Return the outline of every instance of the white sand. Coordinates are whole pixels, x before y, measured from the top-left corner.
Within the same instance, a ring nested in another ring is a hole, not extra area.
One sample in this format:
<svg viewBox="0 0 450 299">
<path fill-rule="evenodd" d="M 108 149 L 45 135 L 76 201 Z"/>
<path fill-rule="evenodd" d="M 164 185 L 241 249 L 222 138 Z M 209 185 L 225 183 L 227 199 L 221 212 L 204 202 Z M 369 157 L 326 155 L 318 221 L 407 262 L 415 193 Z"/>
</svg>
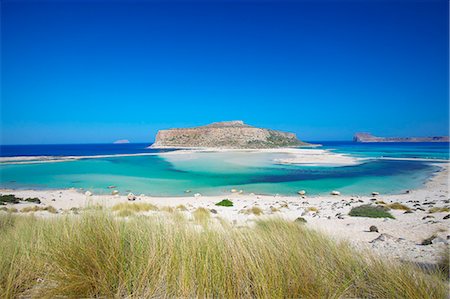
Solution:
<svg viewBox="0 0 450 299">
<path fill-rule="evenodd" d="M 272 162 L 276 164 L 291 164 L 317 166 L 338 166 L 353 165 L 361 163 L 364 159 L 352 157 L 348 155 L 335 153 L 328 150 L 309 148 L 287 148 L 265 149 L 230 149 L 208 148 L 199 148 L 195 149 L 182 149 L 174 151 L 155 153 L 122 154 L 106 155 L 70 156 L 29 156 L 7 157 L 0 157 L 0 164 L 24 164 L 47 163 L 74 161 L 82 159 L 89 159 L 119 157 L 146 156 L 157 155 L 168 158 L 178 157 L 177 158 L 187 159 L 201 153 L 228 153 L 232 152 L 268 154 L 274 154 L 274 158 Z"/>
<path fill-rule="evenodd" d="M 231 193 L 227 196 L 203 196 L 195 197 L 193 193 L 183 197 L 158 197 L 138 196 L 135 202 L 148 202 L 161 206 L 168 206 L 175 207 L 181 204 L 186 205 L 189 214 L 197 208 L 202 207 L 214 209 L 218 212 L 212 216 L 224 218 L 238 225 L 251 225 L 256 218 L 276 216 L 291 220 L 301 217 L 306 218 L 308 227 L 322 231 L 336 239 L 347 240 L 354 246 L 358 248 L 369 248 L 380 255 L 395 258 L 417 262 L 432 263 L 436 262 L 442 251 L 448 247 L 447 242 L 450 219 L 442 219 L 450 213 L 428 213 L 429 207 L 450 207 L 449 199 L 448 164 L 436 164 L 443 168 L 422 188 L 414 190 L 407 194 L 369 196 L 327 196 L 313 197 L 260 195 Z M 74 190 L 8 190 L 2 189 L 0 194 L 14 194 L 20 198 L 37 197 L 41 199 L 41 206 L 51 205 L 60 211 L 59 215 L 73 207 L 82 208 L 89 205 L 98 204 L 109 207 L 119 203 L 128 201 L 126 196 L 98 195 L 88 196 Z M 359 205 L 373 202 L 373 198 L 389 203 L 396 202 L 402 203 L 414 209 L 413 213 L 407 214 L 399 210 L 390 210 L 396 219 L 382 219 L 351 217 L 347 215 L 351 208 Z M 258 205 L 264 212 L 264 216 L 247 215 L 239 212 L 243 210 Z M 442 242 L 425 246 L 419 245 L 422 240 L 431 236 L 436 233 Z M 234 202 L 234 207 L 221 207 L 214 204 L 227 197 Z M 385 241 L 370 242 L 381 235 L 386 234 L 393 236 Z M 7 206 L 21 208 L 35 205 L 28 202 Z M 370 225 L 376 225 L 380 233 L 368 232 Z M 49 212 L 39 212 L 35 215 L 50 216 Z M 307 211 L 310 207 L 317 208 L 318 212 Z M 271 207 L 280 209 L 276 212 L 272 212 Z M 425 211 L 417 209 L 422 207 Z"/>
<path fill-rule="evenodd" d="M 309 148 L 285 148 L 263 149 L 226 149 L 205 148 L 201 149 L 184 149 L 176 151 L 161 153 L 158 155 L 165 157 L 178 156 L 182 155 L 184 157 L 191 157 L 196 154 L 205 153 L 226 153 L 230 152 L 241 153 L 249 153 L 274 154 L 274 158 L 272 162 L 276 164 L 290 164 L 316 166 L 339 166 L 354 165 L 362 163 L 365 159 L 353 157 L 349 155 L 335 153 L 328 150 Z"/>
</svg>

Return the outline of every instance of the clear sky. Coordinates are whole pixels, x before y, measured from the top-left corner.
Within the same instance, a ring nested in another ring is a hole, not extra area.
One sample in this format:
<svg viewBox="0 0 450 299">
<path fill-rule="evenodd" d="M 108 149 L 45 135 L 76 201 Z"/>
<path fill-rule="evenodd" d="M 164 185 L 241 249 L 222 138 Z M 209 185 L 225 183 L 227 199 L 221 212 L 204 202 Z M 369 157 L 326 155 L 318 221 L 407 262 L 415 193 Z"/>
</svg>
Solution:
<svg viewBox="0 0 450 299">
<path fill-rule="evenodd" d="M 295 132 L 302 140 L 349 140 L 356 131 L 368 131 L 380 136 L 406 136 L 447 135 L 449 111 L 448 100 L 448 0 L 400 1 L 207 1 L 200 2 L 182 1 L 44 1 L 2 0 L 1 13 L 1 140 L 2 144 L 111 142 L 117 139 L 128 139 L 133 142 L 152 142 L 157 129 L 200 125 L 223 120 L 243 120 L 249 124 Z"/>
</svg>

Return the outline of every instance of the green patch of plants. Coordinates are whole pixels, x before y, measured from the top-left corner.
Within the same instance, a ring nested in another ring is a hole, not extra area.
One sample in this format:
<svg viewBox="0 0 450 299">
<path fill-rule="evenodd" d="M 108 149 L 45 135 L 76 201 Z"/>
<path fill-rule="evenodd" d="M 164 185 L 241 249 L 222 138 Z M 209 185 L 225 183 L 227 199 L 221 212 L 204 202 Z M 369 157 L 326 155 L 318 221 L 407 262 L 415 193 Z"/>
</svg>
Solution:
<svg viewBox="0 0 450 299">
<path fill-rule="evenodd" d="M 350 212 L 349 211 L 349 216 L 358 217 L 380 218 L 388 218 L 395 219 L 395 217 L 387 211 L 385 207 L 379 206 L 375 206 L 368 204 L 364 205 L 363 205 L 352 208 Z"/>
<path fill-rule="evenodd" d="M 0 204 L 17 204 L 21 202 L 19 201 L 24 201 L 33 203 L 40 204 L 41 202 L 39 198 L 28 198 L 24 199 L 14 196 L 16 195 L 10 194 L 6 194 L 8 195 L 0 195 Z"/>
<path fill-rule="evenodd" d="M 25 199 L 24 200 L 24 201 L 38 204 L 41 204 L 41 200 L 38 198 L 27 198 Z"/>
<path fill-rule="evenodd" d="M 228 199 L 225 199 L 215 204 L 217 206 L 231 207 L 233 206 L 233 202 Z"/>
<path fill-rule="evenodd" d="M 20 202 L 20 198 L 16 197 L 15 195 L 9 194 L 7 195 L 0 195 L 0 204 L 5 204 L 9 203 L 12 204 L 16 204 Z"/>
</svg>

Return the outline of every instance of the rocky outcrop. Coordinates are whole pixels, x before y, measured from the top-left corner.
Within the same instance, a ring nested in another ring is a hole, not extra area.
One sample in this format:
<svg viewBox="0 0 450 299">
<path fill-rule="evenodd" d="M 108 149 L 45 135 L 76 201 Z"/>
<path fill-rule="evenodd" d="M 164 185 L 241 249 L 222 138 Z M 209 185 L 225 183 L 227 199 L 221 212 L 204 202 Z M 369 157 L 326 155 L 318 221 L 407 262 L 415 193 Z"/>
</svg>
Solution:
<svg viewBox="0 0 450 299">
<path fill-rule="evenodd" d="M 378 137 L 373 135 L 369 133 L 356 133 L 353 139 L 356 142 L 370 143 L 371 142 L 449 142 L 449 136 L 422 137 Z"/>
<path fill-rule="evenodd" d="M 308 144 L 297 139 L 296 134 L 273 130 L 253 127 L 249 125 L 245 124 L 241 121 L 230 121 L 226 122 L 218 122 L 203 126 L 191 128 L 183 128 L 163 130 L 158 131 L 155 142 L 151 147 L 154 148 L 193 148 L 197 147 L 214 148 L 268 148 L 287 147 L 304 146 Z"/>
<path fill-rule="evenodd" d="M 112 143 L 116 144 L 126 144 L 130 143 L 130 141 L 126 139 L 119 139 L 121 140 L 117 140 Z"/>
</svg>

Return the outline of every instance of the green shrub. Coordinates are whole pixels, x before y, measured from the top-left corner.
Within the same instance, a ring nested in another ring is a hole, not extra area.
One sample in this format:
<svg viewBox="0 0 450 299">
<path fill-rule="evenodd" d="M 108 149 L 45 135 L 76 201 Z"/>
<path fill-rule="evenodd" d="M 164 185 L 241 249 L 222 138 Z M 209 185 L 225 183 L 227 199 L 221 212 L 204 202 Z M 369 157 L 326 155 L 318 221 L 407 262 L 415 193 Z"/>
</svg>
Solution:
<svg viewBox="0 0 450 299">
<path fill-rule="evenodd" d="M 41 200 L 38 198 L 27 198 L 23 201 L 39 204 L 41 204 Z"/>
<path fill-rule="evenodd" d="M 375 206 L 368 204 L 364 205 L 352 208 L 350 212 L 349 211 L 349 216 L 358 217 L 380 218 L 390 218 L 394 219 L 394 216 L 389 213 L 384 207 L 380 206 Z"/>
<path fill-rule="evenodd" d="M 9 194 L 7 195 L 0 195 L 0 204 L 5 204 L 7 203 L 16 204 L 20 202 L 20 198 L 16 197 L 15 195 Z"/>
<path fill-rule="evenodd" d="M 216 206 L 232 207 L 233 206 L 233 202 L 228 199 L 225 199 L 221 201 L 217 203 L 216 202 Z"/>
</svg>

